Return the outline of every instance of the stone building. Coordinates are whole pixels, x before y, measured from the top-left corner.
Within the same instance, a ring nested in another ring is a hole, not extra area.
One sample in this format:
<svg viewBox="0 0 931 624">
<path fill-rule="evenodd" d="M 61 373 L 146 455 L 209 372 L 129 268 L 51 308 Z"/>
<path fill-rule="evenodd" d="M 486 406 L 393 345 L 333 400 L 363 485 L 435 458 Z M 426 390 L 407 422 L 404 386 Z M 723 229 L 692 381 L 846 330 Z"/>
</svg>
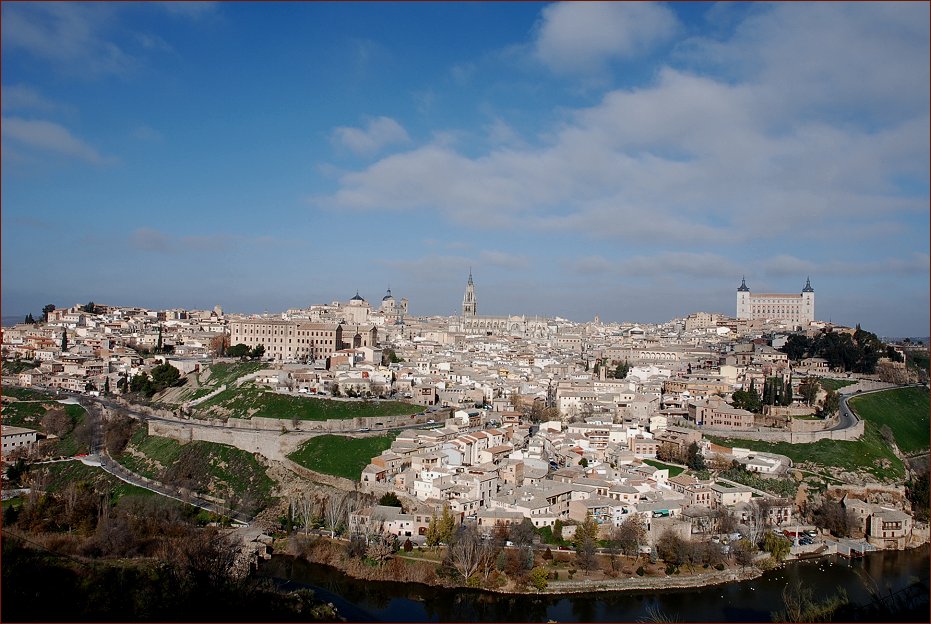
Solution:
<svg viewBox="0 0 931 624">
<path fill-rule="evenodd" d="M 815 320 L 815 294 L 808 278 L 801 294 L 776 294 L 770 293 L 752 294 L 744 279 L 737 291 L 737 297 L 736 316 L 738 320 L 780 320 L 799 326 L 806 326 Z"/>
</svg>

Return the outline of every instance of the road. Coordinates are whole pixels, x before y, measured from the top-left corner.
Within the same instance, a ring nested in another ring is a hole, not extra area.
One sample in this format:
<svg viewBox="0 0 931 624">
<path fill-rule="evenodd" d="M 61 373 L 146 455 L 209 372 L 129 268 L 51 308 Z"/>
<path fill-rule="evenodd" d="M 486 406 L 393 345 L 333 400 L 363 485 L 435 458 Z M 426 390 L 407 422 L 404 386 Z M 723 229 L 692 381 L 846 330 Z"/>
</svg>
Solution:
<svg viewBox="0 0 931 624">
<path fill-rule="evenodd" d="M 911 384 L 907 385 L 890 387 L 858 392 L 851 394 L 840 394 L 839 409 L 839 417 L 837 425 L 829 429 L 829 431 L 837 431 L 842 430 L 855 426 L 859 419 L 852 411 L 847 404 L 848 400 L 855 397 L 880 392 L 884 392 L 895 389 L 910 387 L 925 387 L 920 384 Z"/>
</svg>

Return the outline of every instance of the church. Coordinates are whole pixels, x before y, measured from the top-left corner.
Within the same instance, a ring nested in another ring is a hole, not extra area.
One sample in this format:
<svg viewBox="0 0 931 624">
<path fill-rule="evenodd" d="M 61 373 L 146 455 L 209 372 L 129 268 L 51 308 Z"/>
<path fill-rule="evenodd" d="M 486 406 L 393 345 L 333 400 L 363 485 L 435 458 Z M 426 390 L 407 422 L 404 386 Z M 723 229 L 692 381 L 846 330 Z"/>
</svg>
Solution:
<svg viewBox="0 0 931 624">
<path fill-rule="evenodd" d="M 476 334 L 490 336 L 544 337 L 557 331 L 556 324 L 544 317 L 520 315 L 506 316 L 482 316 L 478 314 L 477 300 L 474 281 L 470 270 L 462 305 L 462 313 L 456 320 L 451 323 L 450 330 L 470 334 Z"/>
</svg>

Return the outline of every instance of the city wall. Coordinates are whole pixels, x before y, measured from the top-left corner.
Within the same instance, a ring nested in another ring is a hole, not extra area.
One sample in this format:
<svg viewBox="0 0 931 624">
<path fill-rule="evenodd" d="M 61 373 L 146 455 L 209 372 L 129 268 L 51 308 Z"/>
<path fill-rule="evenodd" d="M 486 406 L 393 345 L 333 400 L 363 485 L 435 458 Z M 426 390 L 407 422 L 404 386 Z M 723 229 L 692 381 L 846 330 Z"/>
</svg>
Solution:
<svg viewBox="0 0 931 624">
<path fill-rule="evenodd" d="M 853 441 L 860 438 L 864 432 L 864 421 L 858 420 L 856 424 L 843 430 L 794 431 L 760 429 L 748 430 L 736 430 L 732 429 L 703 427 L 699 430 L 702 434 L 725 438 L 755 440 L 770 442 L 811 443 L 824 439 Z"/>
</svg>

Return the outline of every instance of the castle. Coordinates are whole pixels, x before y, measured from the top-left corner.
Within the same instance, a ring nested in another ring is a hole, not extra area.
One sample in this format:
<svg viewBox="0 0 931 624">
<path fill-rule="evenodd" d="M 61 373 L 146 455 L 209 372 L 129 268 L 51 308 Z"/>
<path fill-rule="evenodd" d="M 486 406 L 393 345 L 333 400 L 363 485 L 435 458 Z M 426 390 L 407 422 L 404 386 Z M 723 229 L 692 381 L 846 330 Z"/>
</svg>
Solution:
<svg viewBox="0 0 931 624">
<path fill-rule="evenodd" d="M 774 294 L 770 293 L 752 294 L 744 278 L 737 290 L 736 319 L 759 320 L 780 320 L 799 326 L 806 326 L 815 320 L 815 294 L 808 278 L 801 294 Z"/>
</svg>

